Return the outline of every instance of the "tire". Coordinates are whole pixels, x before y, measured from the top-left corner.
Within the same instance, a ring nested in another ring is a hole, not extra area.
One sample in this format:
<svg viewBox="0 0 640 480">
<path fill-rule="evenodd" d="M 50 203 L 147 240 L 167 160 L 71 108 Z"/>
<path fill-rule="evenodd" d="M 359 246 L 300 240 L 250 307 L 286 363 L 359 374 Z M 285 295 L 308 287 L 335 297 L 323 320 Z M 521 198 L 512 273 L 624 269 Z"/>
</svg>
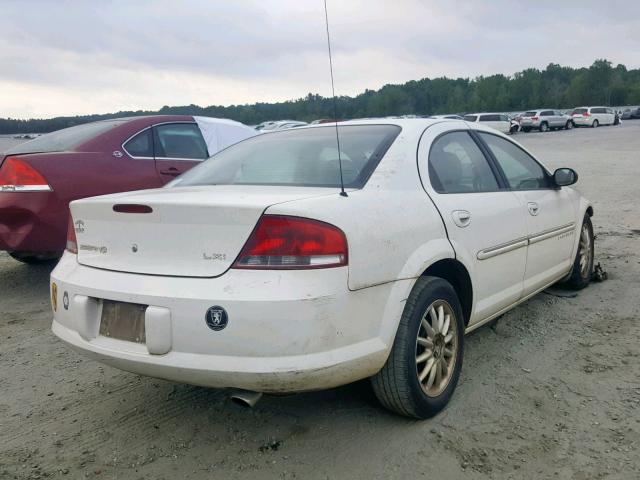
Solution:
<svg viewBox="0 0 640 480">
<path fill-rule="evenodd" d="M 523 127 L 522 130 L 526 133 L 530 132 L 531 130 L 531 128 L 529 127 Z"/>
<path fill-rule="evenodd" d="M 384 407 L 401 415 L 422 419 L 434 416 L 447 405 L 456 387 L 462 366 L 464 342 L 464 325 L 462 309 L 457 295 L 451 284 L 441 278 L 433 277 L 419 277 L 406 303 L 390 354 L 384 366 L 371 380 L 375 395 Z M 449 316 L 448 328 L 445 320 Z M 426 329 L 425 322 L 433 334 Z M 445 369 L 443 377 L 441 366 Z M 418 378 L 422 373 L 423 379 Z"/>
<path fill-rule="evenodd" d="M 594 240 L 592 223 L 588 214 L 585 215 L 580 232 L 578 248 L 571 272 L 567 280 L 563 282 L 565 286 L 575 290 L 579 290 L 585 288 L 590 282 L 592 276 L 594 263 Z"/>
<path fill-rule="evenodd" d="M 597 128 L 599 125 L 599 121 L 596 119 L 595 119 L 592 124 L 592 128 Z"/>
<path fill-rule="evenodd" d="M 44 253 L 8 252 L 11 257 L 15 260 L 25 264 L 32 265 L 39 265 L 52 263 L 57 261 L 61 257 L 61 253 Z"/>
<path fill-rule="evenodd" d="M 545 132 L 549 131 L 549 127 L 547 123 L 546 122 L 542 122 L 544 123 L 541 123 L 539 128 L 540 132 Z"/>
<path fill-rule="evenodd" d="M 564 130 L 569 130 L 573 129 L 573 123 L 570 119 L 569 121 L 567 121 L 564 128 L 566 129 Z"/>
</svg>

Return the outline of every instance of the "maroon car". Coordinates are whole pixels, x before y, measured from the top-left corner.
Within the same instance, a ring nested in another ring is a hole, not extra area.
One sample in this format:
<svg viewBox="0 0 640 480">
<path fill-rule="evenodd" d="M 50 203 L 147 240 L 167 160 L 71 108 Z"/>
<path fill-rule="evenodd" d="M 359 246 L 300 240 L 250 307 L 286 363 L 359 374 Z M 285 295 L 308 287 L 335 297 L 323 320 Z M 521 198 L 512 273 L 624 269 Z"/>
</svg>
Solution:
<svg viewBox="0 0 640 480">
<path fill-rule="evenodd" d="M 226 146 L 256 134 L 255 130 L 233 121 L 189 116 L 149 116 L 100 121 L 64 129 L 21 144 L 0 156 L 0 250 L 8 251 L 13 258 L 29 264 L 58 257 L 65 249 L 69 202 L 76 199 L 110 193 L 159 187 Z"/>
</svg>

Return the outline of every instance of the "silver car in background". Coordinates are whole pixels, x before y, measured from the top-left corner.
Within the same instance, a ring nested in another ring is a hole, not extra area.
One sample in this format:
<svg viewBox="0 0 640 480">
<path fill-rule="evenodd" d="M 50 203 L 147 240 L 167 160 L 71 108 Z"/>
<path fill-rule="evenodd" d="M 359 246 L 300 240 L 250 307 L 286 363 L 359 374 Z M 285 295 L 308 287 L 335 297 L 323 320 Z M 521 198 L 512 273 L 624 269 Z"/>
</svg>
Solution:
<svg viewBox="0 0 640 480">
<path fill-rule="evenodd" d="M 520 126 L 523 131 L 528 132 L 534 129 L 544 132 L 557 129 L 569 129 L 573 128 L 574 124 L 571 116 L 565 114 L 559 111 L 547 109 L 546 110 L 540 109 L 542 110 L 531 110 L 522 114 L 520 121 Z"/>
</svg>

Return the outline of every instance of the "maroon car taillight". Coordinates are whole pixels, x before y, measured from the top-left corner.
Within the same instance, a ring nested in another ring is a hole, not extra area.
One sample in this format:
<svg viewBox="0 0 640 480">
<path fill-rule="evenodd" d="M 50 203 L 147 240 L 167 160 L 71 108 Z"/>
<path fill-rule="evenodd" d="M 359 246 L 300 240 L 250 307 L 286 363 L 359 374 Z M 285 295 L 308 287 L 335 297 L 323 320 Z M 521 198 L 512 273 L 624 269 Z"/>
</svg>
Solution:
<svg viewBox="0 0 640 480">
<path fill-rule="evenodd" d="M 71 214 L 69 214 L 68 226 L 67 233 L 66 250 L 71 253 L 78 254 L 77 240 L 74 223 Z"/>
<path fill-rule="evenodd" d="M 33 167 L 19 157 L 9 157 L 4 162 L 0 168 L 0 191 L 9 191 L 13 192 L 26 191 L 51 191 L 52 189 L 44 177 Z"/>
<path fill-rule="evenodd" d="M 346 237 L 342 230 L 330 224 L 306 218 L 275 215 L 263 215 L 259 221 L 256 227 L 243 248 L 232 268 L 241 269 L 305 269 L 337 267 L 347 265 L 348 261 L 348 250 Z"/>
</svg>

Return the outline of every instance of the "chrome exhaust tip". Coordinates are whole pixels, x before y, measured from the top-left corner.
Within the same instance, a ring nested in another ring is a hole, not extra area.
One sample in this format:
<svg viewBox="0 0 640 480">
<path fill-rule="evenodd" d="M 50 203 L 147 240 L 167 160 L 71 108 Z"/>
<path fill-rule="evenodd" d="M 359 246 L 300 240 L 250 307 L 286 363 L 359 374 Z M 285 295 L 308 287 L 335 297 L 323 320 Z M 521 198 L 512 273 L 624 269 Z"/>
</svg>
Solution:
<svg viewBox="0 0 640 480">
<path fill-rule="evenodd" d="M 246 390 L 233 390 L 229 396 L 232 402 L 238 405 L 245 407 L 253 408 L 261 398 L 263 394 L 259 392 L 250 391 Z"/>
</svg>

